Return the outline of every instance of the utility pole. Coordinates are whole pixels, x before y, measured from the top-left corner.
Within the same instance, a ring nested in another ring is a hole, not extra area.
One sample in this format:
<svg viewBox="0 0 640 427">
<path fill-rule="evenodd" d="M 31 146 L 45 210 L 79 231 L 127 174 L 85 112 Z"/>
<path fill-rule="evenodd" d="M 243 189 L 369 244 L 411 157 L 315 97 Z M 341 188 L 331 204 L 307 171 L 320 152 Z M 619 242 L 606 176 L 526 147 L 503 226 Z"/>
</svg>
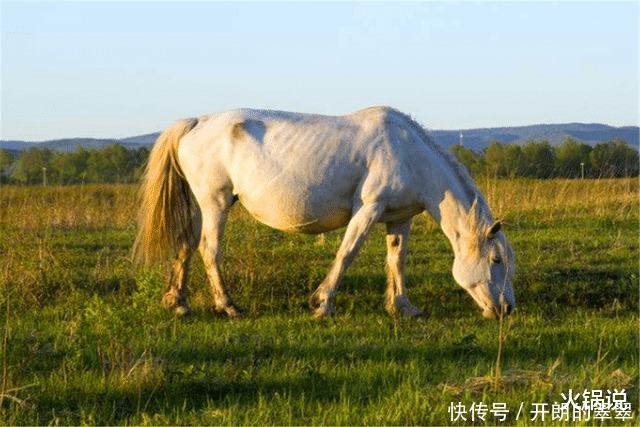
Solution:
<svg viewBox="0 0 640 427">
<path fill-rule="evenodd" d="M 584 162 L 582 162 L 580 163 L 581 167 L 581 179 L 584 180 Z"/>
<path fill-rule="evenodd" d="M 47 187 L 47 169 L 46 167 L 42 167 L 43 177 L 43 186 Z"/>
</svg>

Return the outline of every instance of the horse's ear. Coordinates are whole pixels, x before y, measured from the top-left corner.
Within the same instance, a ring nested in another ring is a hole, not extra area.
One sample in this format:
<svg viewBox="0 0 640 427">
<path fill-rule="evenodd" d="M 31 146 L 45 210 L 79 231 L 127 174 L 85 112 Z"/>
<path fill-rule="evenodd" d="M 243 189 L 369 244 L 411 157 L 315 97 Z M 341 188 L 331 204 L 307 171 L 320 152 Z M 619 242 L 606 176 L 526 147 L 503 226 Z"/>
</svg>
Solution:
<svg viewBox="0 0 640 427">
<path fill-rule="evenodd" d="M 501 221 L 495 221 L 493 225 L 490 228 L 487 234 L 488 239 L 492 239 L 495 235 L 495 234 L 499 232 L 501 228 Z"/>
</svg>

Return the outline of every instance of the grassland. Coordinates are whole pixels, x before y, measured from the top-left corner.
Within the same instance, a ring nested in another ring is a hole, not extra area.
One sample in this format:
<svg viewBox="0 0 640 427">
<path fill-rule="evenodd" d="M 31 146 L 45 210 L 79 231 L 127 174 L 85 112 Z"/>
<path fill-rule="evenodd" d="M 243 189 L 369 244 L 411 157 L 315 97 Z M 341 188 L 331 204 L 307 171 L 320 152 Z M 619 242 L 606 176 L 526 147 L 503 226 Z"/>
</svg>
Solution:
<svg viewBox="0 0 640 427">
<path fill-rule="evenodd" d="M 306 300 L 324 276 L 340 241 L 341 231 L 318 237 L 282 234 L 254 222 L 239 205 L 234 207 L 227 232 L 222 266 L 233 295 L 249 316 L 233 322 L 211 313 L 203 266 L 197 260 L 191 280 L 193 315 L 183 320 L 159 307 L 163 285 L 161 270 L 135 271 L 127 258 L 135 232 L 136 188 L 132 186 L 0 187 L 0 307 L 3 373 L 0 394 L 0 423 L 16 425 L 70 424 L 361 425 L 582 425 L 638 425 L 638 224 L 638 180 L 479 181 L 496 216 L 507 221 L 506 231 L 516 251 L 518 265 L 514 286 L 518 303 L 516 313 L 505 322 L 500 387 L 494 388 L 499 325 L 483 319 L 472 301 L 450 276 L 452 256 L 448 243 L 431 218 L 423 216 L 414 221 L 407 268 L 410 300 L 427 312 L 424 319 L 392 319 L 384 312 L 384 228 L 376 229 L 347 274 L 337 300 L 337 315 L 328 319 L 312 319 Z M 531 421 L 535 404 L 560 402 L 569 391 L 624 390 L 632 408 L 631 419 L 587 420 L 553 421 L 551 413 Z M 510 411 L 503 423 L 488 413 L 484 419 L 452 420 L 451 404 L 477 405 L 481 402 L 491 408 L 503 402 Z"/>
</svg>

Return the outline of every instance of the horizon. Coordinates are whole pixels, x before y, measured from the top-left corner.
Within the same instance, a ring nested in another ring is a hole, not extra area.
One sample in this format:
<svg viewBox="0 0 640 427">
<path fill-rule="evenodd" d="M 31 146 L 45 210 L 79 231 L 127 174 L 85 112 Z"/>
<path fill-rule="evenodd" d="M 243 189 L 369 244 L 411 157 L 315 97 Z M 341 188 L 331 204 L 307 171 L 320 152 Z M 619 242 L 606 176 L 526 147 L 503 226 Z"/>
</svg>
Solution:
<svg viewBox="0 0 640 427">
<path fill-rule="evenodd" d="M 352 2 L 305 3 L 243 2 L 184 3 L 135 1 L 121 2 L 61 2 L 28 3 L 0 2 L 2 66 L 1 80 L 2 100 L 0 139 L 7 141 L 47 141 L 72 138 L 119 139 L 159 132 L 181 117 L 192 117 L 242 106 L 333 115 L 344 114 L 369 105 L 387 104 L 409 114 L 429 130 L 453 131 L 572 123 L 638 127 L 638 2 L 571 2 L 567 3 L 435 2 L 370 3 Z"/>
<path fill-rule="evenodd" d="M 586 125 L 590 125 L 607 126 L 614 129 L 631 128 L 640 128 L 638 125 L 630 125 L 614 126 L 606 123 L 584 122 L 568 122 L 564 123 L 535 123 L 523 125 L 511 126 L 494 126 L 470 128 L 437 129 L 433 128 L 424 128 L 428 132 L 454 132 L 479 131 L 493 129 L 513 129 L 540 126 Z M 57 138 L 53 138 L 37 140 L 15 139 L 9 139 L 1 138 L 0 142 L 22 142 L 34 144 L 46 143 L 55 141 L 81 139 L 100 140 L 111 140 L 118 141 L 152 135 L 161 133 L 164 129 L 160 129 L 152 132 L 143 132 L 139 134 L 118 137 L 108 136 L 100 137 L 84 136 L 80 135 Z M 631 145 L 633 141 L 626 141 Z M 0 146 L 0 149 L 4 147 Z"/>
</svg>

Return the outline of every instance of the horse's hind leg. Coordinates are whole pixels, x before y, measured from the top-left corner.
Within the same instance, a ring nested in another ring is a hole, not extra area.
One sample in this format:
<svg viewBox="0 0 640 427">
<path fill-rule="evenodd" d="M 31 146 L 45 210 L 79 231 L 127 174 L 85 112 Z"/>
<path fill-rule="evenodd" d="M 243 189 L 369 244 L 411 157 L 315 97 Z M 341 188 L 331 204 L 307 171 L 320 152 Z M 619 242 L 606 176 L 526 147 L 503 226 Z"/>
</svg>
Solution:
<svg viewBox="0 0 640 427">
<path fill-rule="evenodd" d="M 212 290 L 215 310 L 225 314 L 232 318 L 241 317 L 242 313 L 235 304 L 226 291 L 220 269 L 220 258 L 223 235 L 229 209 L 234 202 L 233 195 L 221 194 L 212 198 L 209 203 L 201 204 L 202 214 L 203 218 L 202 223 L 202 235 L 199 247 L 209 281 Z"/>
<path fill-rule="evenodd" d="M 423 312 L 411 304 L 408 299 L 406 293 L 404 269 L 405 269 L 409 233 L 411 220 L 401 223 L 387 223 L 386 237 L 387 245 L 387 286 L 385 308 L 392 316 L 400 315 L 411 316 L 419 316 Z"/>
<path fill-rule="evenodd" d="M 168 287 L 163 297 L 162 302 L 163 306 L 168 309 L 174 309 L 177 315 L 188 315 L 191 311 L 187 303 L 188 293 L 186 283 L 190 268 L 190 259 L 195 249 L 195 244 L 193 247 L 187 244 L 183 244 L 178 251 L 171 267 Z"/>
<path fill-rule="evenodd" d="M 174 309 L 178 315 L 188 315 L 191 311 L 188 305 L 188 290 L 186 285 L 191 263 L 191 258 L 196 249 L 200 234 L 201 220 L 199 213 L 194 216 L 192 223 L 196 230 L 194 230 L 194 241 L 182 242 L 178 249 L 173 262 L 170 268 L 168 286 L 163 297 L 162 302 L 163 306 L 168 309 Z"/>
</svg>

